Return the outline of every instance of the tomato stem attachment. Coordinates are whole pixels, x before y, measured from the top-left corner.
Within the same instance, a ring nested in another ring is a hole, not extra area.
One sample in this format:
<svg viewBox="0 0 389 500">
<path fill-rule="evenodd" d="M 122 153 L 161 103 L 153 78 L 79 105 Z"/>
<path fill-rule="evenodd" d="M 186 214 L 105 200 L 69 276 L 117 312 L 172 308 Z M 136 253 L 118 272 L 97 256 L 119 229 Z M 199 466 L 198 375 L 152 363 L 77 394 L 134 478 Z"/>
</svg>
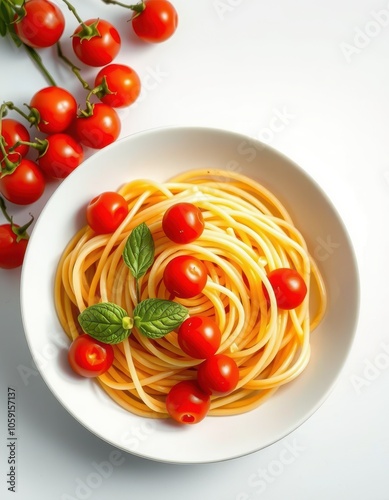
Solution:
<svg viewBox="0 0 389 500">
<path fill-rule="evenodd" d="M 39 156 L 37 157 L 42 157 L 46 152 L 48 148 L 49 144 L 49 143 L 46 139 L 42 139 L 36 138 L 34 142 L 20 140 L 15 143 L 12 147 L 10 147 L 9 151 L 12 152 L 18 147 L 22 145 L 25 145 L 31 147 L 35 149 L 39 152 Z"/>
<path fill-rule="evenodd" d="M 78 33 L 71 35 L 77 37 L 78 37 L 82 40 L 88 40 L 94 37 L 102 37 L 97 27 L 99 22 L 99 18 L 93 23 L 89 25 L 85 24 L 85 23 L 78 14 L 74 6 L 67 0 L 62 0 L 75 17 L 80 24 L 82 28 Z"/>
<path fill-rule="evenodd" d="M 23 239 L 28 239 L 29 237 L 27 231 L 34 219 L 34 215 L 30 214 L 30 220 L 24 225 L 19 227 L 13 223 L 13 217 L 9 215 L 7 211 L 6 206 L 4 199 L 0 195 L 0 208 L 4 216 L 11 226 L 11 229 L 17 237 L 16 241 L 18 242 Z"/>
<path fill-rule="evenodd" d="M 25 119 L 32 125 L 37 126 L 41 123 L 41 119 L 39 111 L 35 108 L 31 107 L 26 104 L 25 105 L 29 110 L 29 114 L 27 114 L 20 109 L 14 103 L 10 101 L 9 101 L 5 103 L 8 109 L 16 111 L 19 114 Z"/>
<path fill-rule="evenodd" d="M 144 11 L 146 7 L 145 3 L 146 2 L 142 1 L 137 4 L 128 5 L 118 1 L 114 0 L 102 0 L 104 3 L 117 5 L 132 10 L 138 15 Z"/>
</svg>

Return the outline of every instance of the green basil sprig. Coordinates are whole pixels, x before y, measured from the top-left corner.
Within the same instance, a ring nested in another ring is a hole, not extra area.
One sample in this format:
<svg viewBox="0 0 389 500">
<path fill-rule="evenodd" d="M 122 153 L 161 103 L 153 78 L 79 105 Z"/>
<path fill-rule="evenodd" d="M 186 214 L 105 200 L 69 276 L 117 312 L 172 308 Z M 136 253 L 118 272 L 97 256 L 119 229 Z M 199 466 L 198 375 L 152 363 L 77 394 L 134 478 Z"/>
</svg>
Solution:
<svg viewBox="0 0 389 500">
<path fill-rule="evenodd" d="M 178 327 L 188 315 L 188 310 L 180 304 L 169 300 L 150 298 L 140 301 L 139 280 L 147 271 L 154 261 L 155 247 L 151 232 L 144 222 L 133 229 L 125 244 L 122 256 L 125 263 L 136 280 L 136 289 L 138 303 L 134 310 L 132 319 L 122 307 L 110 302 L 105 302 L 92 305 L 85 309 L 78 317 L 79 322 L 83 330 L 92 337 L 105 343 L 114 344 L 120 343 L 130 335 L 134 325 L 142 335 L 154 339 L 161 338 Z"/>
<path fill-rule="evenodd" d="M 110 344 L 116 344 L 121 342 L 128 337 L 131 333 L 133 326 L 137 328 L 139 332 L 147 337 L 155 339 L 160 338 L 172 331 L 179 326 L 188 315 L 188 310 L 180 304 L 172 301 L 155 298 L 150 298 L 142 301 L 134 308 L 134 318 L 131 318 L 124 309 L 114 303 L 106 302 L 95 304 L 88 307 L 78 316 L 78 320 L 83 330 L 92 337 L 102 342 Z"/>
<path fill-rule="evenodd" d="M 127 240 L 122 254 L 124 262 L 130 270 L 136 281 L 136 292 L 138 303 L 140 299 L 139 280 L 147 271 L 154 261 L 155 247 L 151 232 L 145 223 L 142 223 L 134 228 Z"/>
</svg>

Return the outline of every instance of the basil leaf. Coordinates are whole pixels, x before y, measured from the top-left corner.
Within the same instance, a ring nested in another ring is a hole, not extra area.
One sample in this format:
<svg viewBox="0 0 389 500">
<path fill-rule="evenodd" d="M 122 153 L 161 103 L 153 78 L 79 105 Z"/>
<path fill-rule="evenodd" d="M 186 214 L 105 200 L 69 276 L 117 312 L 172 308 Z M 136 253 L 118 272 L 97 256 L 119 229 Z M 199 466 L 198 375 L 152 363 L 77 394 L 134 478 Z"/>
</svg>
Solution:
<svg viewBox="0 0 389 500">
<path fill-rule="evenodd" d="M 78 320 L 84 332 L 88 334 L 95 339 L 108 344 L 116 344 L 121 342 L 130 335 L 133 324 L 133 320 L 128 315 L 124 309 L 113 303 L 105 302 L 92 305 L 87 308 L 78 316 Z"/>
<path fill-rule="evenodd" d="M 142 300 L 135 308 L 134 311 L 134 324 L 141 333 L 146 336 L 152 338 L 159 338 L 164 336 L 179 326 L 188 315 L 188 310 L 180 304 L 172 301 L 153 298 Z"/>
<path fill-rule="evenodd" d="M 154 261 L 154 254 L 155 248 L 153 239 L 150 231 L 146 224 L 143 223 L 134 228 L 127 240 L 123 252 L 123 258 L 125 263 L 130 269 L 134 278 L 138 279 L 143 276 Z"/>
</svg>

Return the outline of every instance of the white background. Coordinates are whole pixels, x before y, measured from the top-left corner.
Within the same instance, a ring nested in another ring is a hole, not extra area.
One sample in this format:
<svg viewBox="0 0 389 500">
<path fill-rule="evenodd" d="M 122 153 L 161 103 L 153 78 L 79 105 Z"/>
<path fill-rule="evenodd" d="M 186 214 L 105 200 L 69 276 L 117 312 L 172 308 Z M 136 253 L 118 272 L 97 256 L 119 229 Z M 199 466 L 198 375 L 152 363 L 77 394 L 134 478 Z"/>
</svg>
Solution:
<svg viewBox="0 0 389 500">
<path fill-rule="evenodd" d="M 19 305 L 20 270 L 0 271 L 0 389 L 0 497 L 28 500 L 82 499 L 103 500 L 110 498 L 176 500 L 205 498 L 219 500 L 290 499 L 295 500 L 353 499 L 388 500 L 389 432 L 389 336 L 387 314 L 389 179 L 389 2 L 380 0 L 352 0 L 312 2 L 305 0 L 256 1 L 252 0 L 173 0 L 180 15 L 179 27 L 173 38 L 161 45 L 144 45 L 133 38 L 127 10 L 95 0 L 73 0 L 82 19 L 99 16 L 113 21 L 122 35 L 122 49 L 116 60 L 133 67 L 139 74 L 145 87 L 137 104 L 121 112 L 122 136 L 163 125 L 203 125 L 237 131 L 268 143 L 294 160 L 322 186 L 343 218 L 353 241 L 360 269 L 361 311 L 354 345 L 338 383 L 325 403 L 307 422 L 282 441 L 249 456 L 217 464 L 179 466 L 155 463 L 119 452 L 84 429 L 64 410 L 47 388 L 32 363 L 22 327 Z M 8 40 L 0 39 L 1 61 L 0 98 L 21 106 L 46 83 L 23 51 L 15 48 Z M 17 389 L 17 494 L 7 492 L 7 418 L 6 401 L 8 385 Z M 77 79 L 57 60 L 54 49 L 41 51 L 43 60 L 59 84 L 71 90 L 82 104 L 85 95 Z M 57 184 L 52 182 L 41 200 L 29 207 L 8 206 L 16 222 L 23 223 L 31 211 L 36 217 Z M 67 22 L 63 48 L 70 55 L 69 38 L 77 23 L 61 1 Z M 83 76 L 91 81 L 97 70 L 84 68 Z M 147 439 L 146 433 L 140 429 L 136 439 Z"/>
</svg>

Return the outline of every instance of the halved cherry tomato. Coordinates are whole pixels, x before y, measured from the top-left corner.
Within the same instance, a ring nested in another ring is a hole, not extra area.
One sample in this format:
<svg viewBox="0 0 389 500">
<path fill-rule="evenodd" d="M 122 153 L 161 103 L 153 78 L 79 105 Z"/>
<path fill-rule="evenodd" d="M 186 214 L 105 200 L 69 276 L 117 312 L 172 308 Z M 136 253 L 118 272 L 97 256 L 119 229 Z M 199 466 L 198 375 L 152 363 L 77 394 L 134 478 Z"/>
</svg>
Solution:
<svg viewBox="0 0 389 500">
<path fill-rule="evenodd" d="M 239 379 L 239 369 L 234 359 L 224 354 L 217 354 L 208 358 L 199 365 L 197 371 L 197 378 L 199 385 L 204 392 L 208 394 L 217 395 L 227 394 L 233 391 L 237 386 Z"/>
<path fill-rule="evenodd" d="M 177 337 L 178 343 L 182 350 L 188 355 L 197 359 L 204 359 L 214 355 L 220 346 L 221 338 L 221 331 L 215 321 L 208 317 L 204 316 L 190 316 L 181 324 L 177 332 Z"/>
<path fill-rule="evenodd" d="M 45 152 L 38 157 L 38 163 L 43 172 L 50 177 L 58 179 L 62 179 L 66 177 L 77 167 L 82 163 L 84 156 L 84 152 L 82 147 L 74 138 L 67 134 L 61 133 L 53 134 L 46 137 L 47 144 Z"/>
<path fill-rule="evenodd" d="M 121 124 L 120 119 L 115 109 L 103 103 L 97 103 L 93 105 L 92 115 L 86 116 L 78 116 L 74 125 L 77 136 L 82 144 L 88 147 L 96 149 L 101 149 L 114 142 L 119 136 L 121 129 Z"/>
<path fill-rule="evenodd" d="M 177 422 L 183 424 L 195 424 L 204 419 L 207 414 L 210 407 L 210 396 L 202 391 L 195 380 L 186 380 L 178 383 L 171 388 L 166 398 L 166 408 L 169 415 Z"/>
<path fill-rule="evenodd" d="M 39 120 L 36 126 L 42 132 L 49 134 L 57 133 L 65 131 L 71 124 L 76 117 L 77 113 L 77 103 L 74 97 L 67 90 L 60 87 L 50 86 L 42 89 L 35 93 L 31 99 L 29 105 L 31 109 L 35 109 L 39 114 Z"/>
<path fill-rule="evenodd" d="M 162 228 L 168 238 L 174 242 L 180 244 L 190 243 L 200 237 L 204 229 L 204 221 L 201 209 L 193 204 L 185 202 L 177 203 L 168 208 L 164 214 L 162 221 Z"/>
<path fill-rule="evenodd" d="M 21 205 L 27 205 L 35 202 L 40 198 L 44 191 L 46 183 L 42 172 L 36 163 L 24 157 L 12 173 L 4 175 L 0 177 L 0 191 L 7 200 L 13 203 Z"/>
<path fill-rule="evenodd" d="M 278 308 L 288 310 L 298 307 L 303 301 L 307 293 L 307 287 L 302 277 L 296 270 L 288 268 L 279 268 L 272 271 L 268 274 L 268 278 L 274 291 Z M 264 295 L 269 303 L 269 297 L 266 288 L 263 286 Z"/>
<path fill-rule="evenodd" d="M 1 122 L 1 134 L 4 140 L 4 144 L 5 150 L 8 154 L 10 148 L 14 146 L 18 141 L 30 142 L 30 135 L 28 130 L 23 124 L 16 120 L 9 118 L 3 118 Z M 29 146 L 27 145 L 21 144 L 13 150 L 13 152 L 9 153 L 7 157 L 11 162 L 16 162 L 22 157 L 26 156 L 29 150 Z M 1 161 L 3 160 L 3 156 L 1 156 Z"/>
<path fill-rule="evenodd" d="M 102 84 L 104 77 L 109 91 L 109 93 L 104 93 L 100 98 L 100 93 L 97 94 L 102 102 L 112 107 L 117 108 L 129 106 L 137 99 L 140 94 L 141 86 L 141 82 L 137 72 L 128 66 L 120 64 L 110 64 L 99 71 L 95 79 L 95 87 L 96 87 Z"/>
<path fill-rule="evenodd" d="M 107 371 L 112 366 L 114 358 L 114 350 L 112 345 L 101 342 L 93 338 L 86 334 L 82 334 L 75 339 L 70 345 L 68 353 L 68 360 L 71 367 L 75 373 L 84 377 L 96 377 L 101 375 Z"/>
<path fill-rule="evenodd" d="M 24 3 L 25 14 L 24 17 L 13 25 L 16 33 L 23 43 L 34 48 L 39 48 L 48 47 L 57 43 L 64 31 L 65 23 L 65 19 L 63 14 L 59 7 L 53 3 L 47 0 L 29 0 Z"/>
<path fill-rule="evenodd" d="M 191 298 L 201 293 L 205 286 L 207 281 L 207 269 L 203 262 L 197 258 L 189 255 L 181 255 L 173 258 L 165 267 L 162 279 L 168 291 L 173 295 L 180 298 Z"/>
<path fill-rule="evenodd" d="M 86 215 L 87 221 L 91 228 L 98 234 L 105 234 L 114 232 L 123 221 L 129 212 L 127 203 L 124 197 L 116 192 L 107 192 L 102 193 L 91 200 L 86 209 Z"/>
<path fill-rule="evenodd" d="M 157 43 L 163 42 L 171 37 L 177 29 L 178 21 L 178 15 L 176 10 L 172 4 L 166 0 L 144 0 L 145 9 L 140 13 L 134 12 L 132 19 L 132 26 L 135 33 L 139 38 L 146 42 Z"/>
<path fill-rule="evenodd" d="M 121 44 L 121 39 L 118 31 L 112 24 L 105 20 L 94 18 L 86 21 L 77 27 L 72 36 L 72 47 L 77 57 L 85 64 L 96 67 L 104 66 L 112 62 L 120 50 Z M 96 29 L 97 33 L 88 35 L 85 31 L 84 25 L 92 29 Z"/>
</svg>

